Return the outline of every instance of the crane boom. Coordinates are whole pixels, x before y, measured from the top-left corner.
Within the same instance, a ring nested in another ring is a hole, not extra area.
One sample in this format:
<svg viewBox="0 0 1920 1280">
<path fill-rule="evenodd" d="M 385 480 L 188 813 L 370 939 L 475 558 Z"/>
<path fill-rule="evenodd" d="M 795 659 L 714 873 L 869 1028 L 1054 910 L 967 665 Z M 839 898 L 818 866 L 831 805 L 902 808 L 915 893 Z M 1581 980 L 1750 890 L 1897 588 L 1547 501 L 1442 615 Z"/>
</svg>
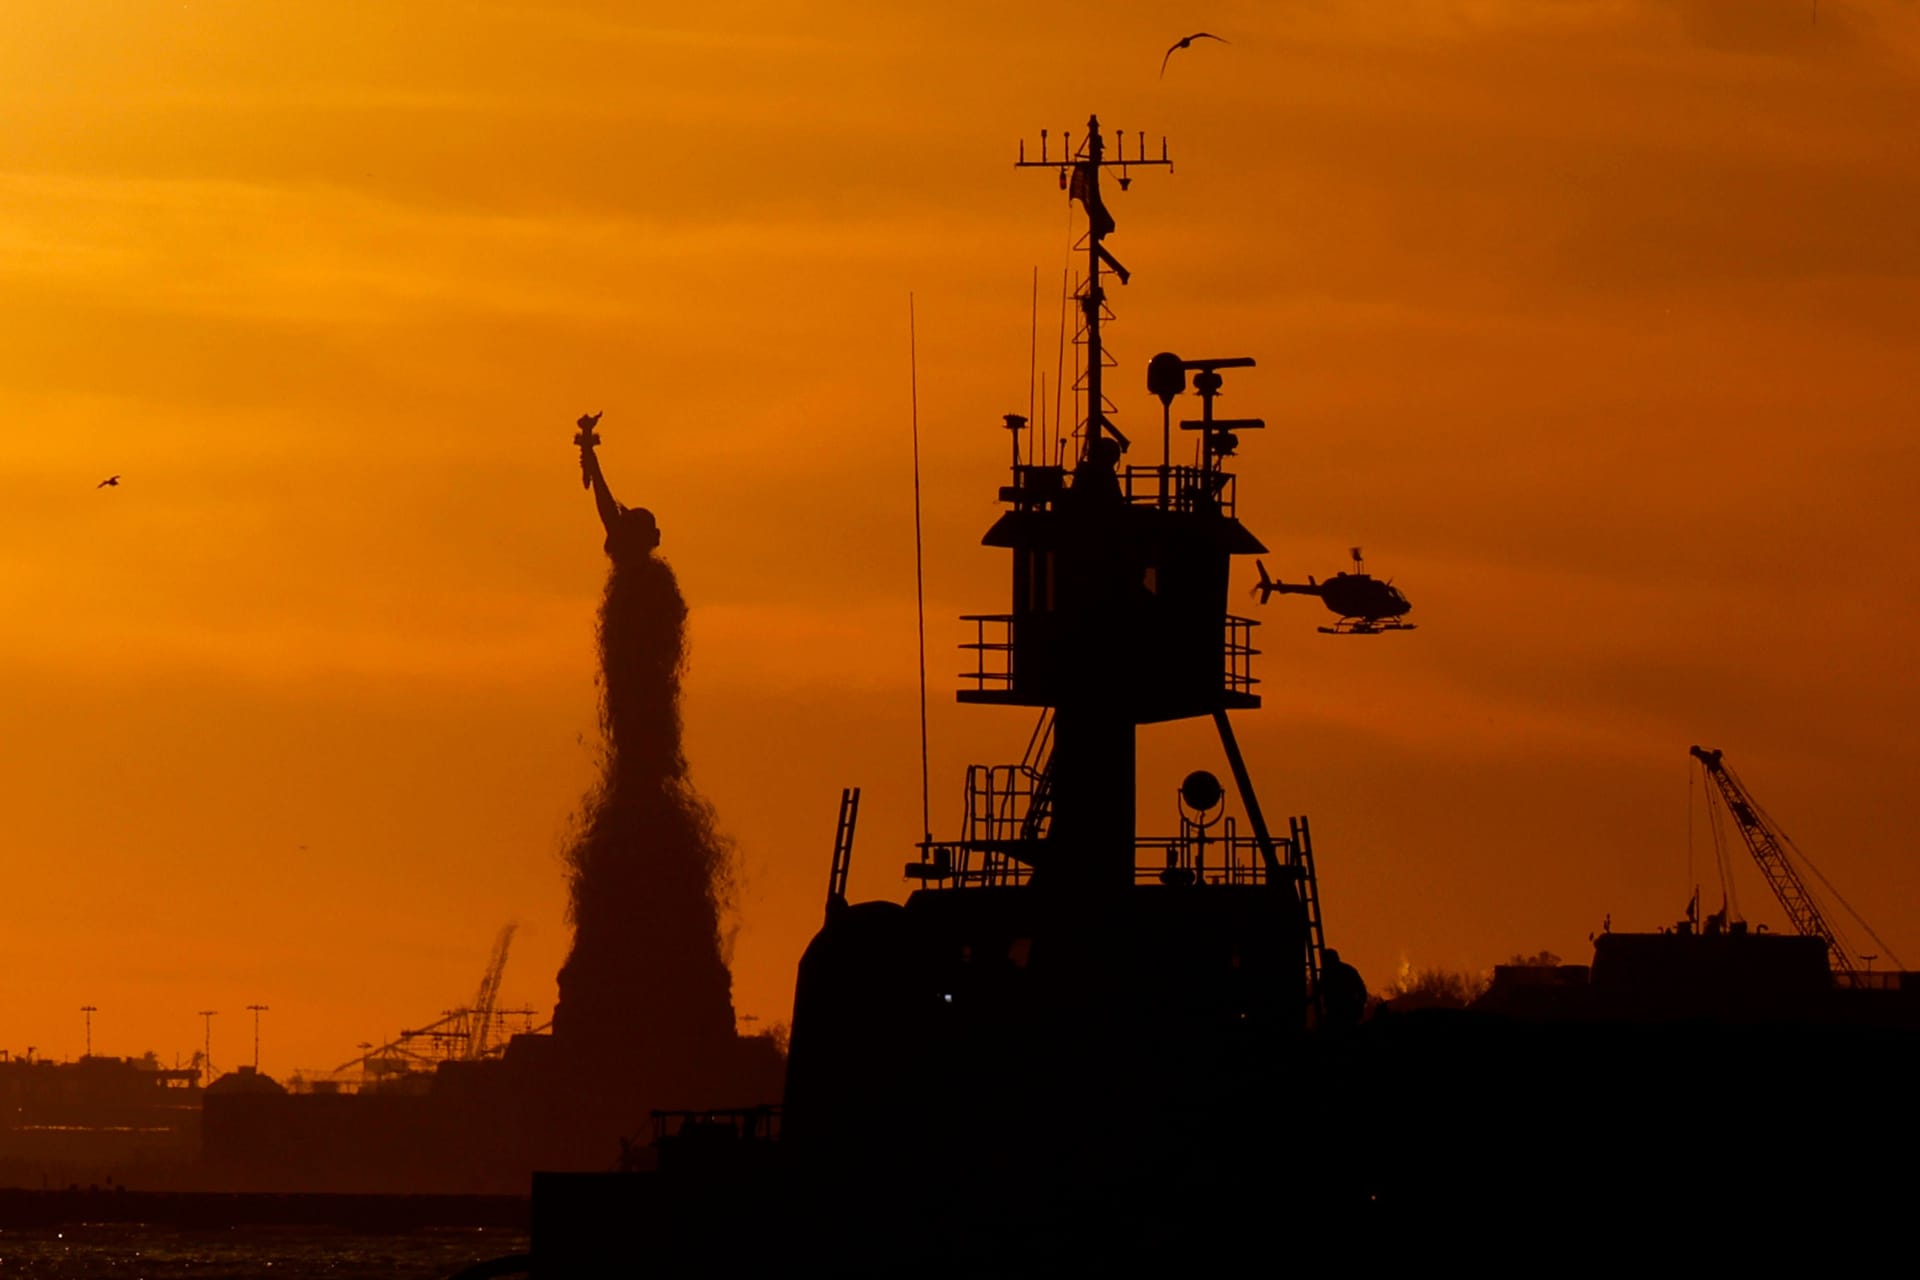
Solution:
<svg viewBox="0 0 1920 1280">
<path fill-rule="evenodd" d="M 470 1014 L 467 1057 L 477 1059 L 484 1056 L 488 1048 L 497 998 L 510 947 L 517 925 L 511 922 L 503 927 L 497 937 Z"/>
<path fill-rule="evenodd" d="M 1701 761 L 1705 773 L 1715 783 L 1751 854 L 1796 932 L 1803 936 L 1818 937 L 1826 943 L 1835 973 L 1853 973 L 1856 967 L 1785 851 L 1785 842 L 1733 772 L 1724 765 L 1720 749 L 1708 750 L 1696 745 L 1691 748 L 1691 755 Z"/>
</svg>

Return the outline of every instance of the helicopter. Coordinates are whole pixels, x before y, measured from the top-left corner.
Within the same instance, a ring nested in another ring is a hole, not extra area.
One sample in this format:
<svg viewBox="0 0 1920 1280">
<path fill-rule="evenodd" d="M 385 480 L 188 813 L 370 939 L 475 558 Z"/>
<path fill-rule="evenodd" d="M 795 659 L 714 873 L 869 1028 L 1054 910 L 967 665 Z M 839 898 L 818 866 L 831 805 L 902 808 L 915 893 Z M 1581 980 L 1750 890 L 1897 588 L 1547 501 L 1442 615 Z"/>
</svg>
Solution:
<svg viewBox="0 0 1920 1280">
<path fill-rule="evenodd" d="M 1366 573 L 1361 548 L 1350 548 L 1354 571 L 1337 573 L 1325 583 L 1317 583 L 1310 574 L 1305 585 L 1287 583 L 1269 578 L 1263 562 L 1255 561 L 1260 580 L 1253 590 L 1265 605 L 1274 593 L 1317 595 L 1329 610 L 1341 616 L 1337 624 L 1317 628 L 1321 633 L 1363 635 L 1417 628 L 1402 619 L 1412 606 L 1405 595 L 1388 581 L 1381 581 Z"/>
</svg>

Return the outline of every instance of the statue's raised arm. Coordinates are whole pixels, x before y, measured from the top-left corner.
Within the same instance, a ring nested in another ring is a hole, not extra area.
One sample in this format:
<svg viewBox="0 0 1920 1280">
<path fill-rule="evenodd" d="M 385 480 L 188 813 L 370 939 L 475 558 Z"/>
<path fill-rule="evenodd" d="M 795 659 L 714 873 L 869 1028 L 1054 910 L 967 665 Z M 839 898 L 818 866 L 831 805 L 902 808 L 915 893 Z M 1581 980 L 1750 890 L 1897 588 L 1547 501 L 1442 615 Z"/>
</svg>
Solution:
<svg viewBox="0 0 1920 1280">
<path fill-rule="evenodd" d="M 596 429 L 602 414 L 598 412 L 578 418 L 574 442 L 580 449 L 583 486 L 593 489 L 597 509 L 607 533 L 606 551 L 617 560 L 628 556 L 645 557 L 659 544 L 659 534 L 652 513 L 643 508 L 626 508 L 614 498 L 606 481 L 597 456 L 596 447 L 601 441 Z"/>
<path fill-rule="evenodd" d="M 600 439 L 596 429 L 603 413 L 598 412 L 579 417 L 576 424 L 579 429 L 573 441 L 579 447 L 583 481 L 583 487 L 592 487 L 598 509 L 609 536 L 613 534 L 623 509 L 613 497 L 606 483 L 595 451 Z"/>
</svg>

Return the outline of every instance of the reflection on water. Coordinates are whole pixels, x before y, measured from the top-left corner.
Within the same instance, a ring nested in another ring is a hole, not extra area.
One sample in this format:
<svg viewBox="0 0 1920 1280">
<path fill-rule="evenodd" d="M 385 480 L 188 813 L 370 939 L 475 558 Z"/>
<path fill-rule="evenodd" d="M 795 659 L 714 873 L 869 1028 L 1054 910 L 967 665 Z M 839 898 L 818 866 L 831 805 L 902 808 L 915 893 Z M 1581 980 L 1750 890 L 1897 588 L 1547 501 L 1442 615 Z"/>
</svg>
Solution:
<svg viewBox="0 0 1920 1280">
<path fill-rule="evenodd" d="M 35 1231 L 0 1231 L 0 1277 L 114 1278 L 118 1280 L 167 1280 L 187 1276 L 200 1280 L 359 1280 L 445 1280 L 475 1262 L 527 1250 L 525 1233 L 470 1229 L 375 1235 L 310 1228 L 279 1229 L 255 1227 L 213 1231 L 120 1224 L 83 1225 Z"/>
</svg>

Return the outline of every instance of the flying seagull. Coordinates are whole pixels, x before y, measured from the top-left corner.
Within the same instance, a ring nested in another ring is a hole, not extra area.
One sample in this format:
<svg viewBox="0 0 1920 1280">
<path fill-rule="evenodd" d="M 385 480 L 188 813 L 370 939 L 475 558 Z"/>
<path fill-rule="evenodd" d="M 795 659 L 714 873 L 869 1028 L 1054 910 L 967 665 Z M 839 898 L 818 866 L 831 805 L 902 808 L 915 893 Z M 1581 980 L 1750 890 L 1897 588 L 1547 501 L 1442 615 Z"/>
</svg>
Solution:
<svg viewBox="0 0 1920 1280">
<path fill-rule="evenodd" d="M 97 484 L 95 488 L 110 487 L 118 487 L 120 479 L 119 473 L 105 479 Z"/>
<path fill-rule="evenodd" d="M 1191 47 L 1193 41 L 1202 38 L 1211 39 L 1224 43 L 1231 43 L 1222 37 L 1203 31 L 1186 36 L 1169 48 L 1164 56 L 1160 73 L 1162 77 L 1172 53 L 1184 49 Z"/>
</svg>

